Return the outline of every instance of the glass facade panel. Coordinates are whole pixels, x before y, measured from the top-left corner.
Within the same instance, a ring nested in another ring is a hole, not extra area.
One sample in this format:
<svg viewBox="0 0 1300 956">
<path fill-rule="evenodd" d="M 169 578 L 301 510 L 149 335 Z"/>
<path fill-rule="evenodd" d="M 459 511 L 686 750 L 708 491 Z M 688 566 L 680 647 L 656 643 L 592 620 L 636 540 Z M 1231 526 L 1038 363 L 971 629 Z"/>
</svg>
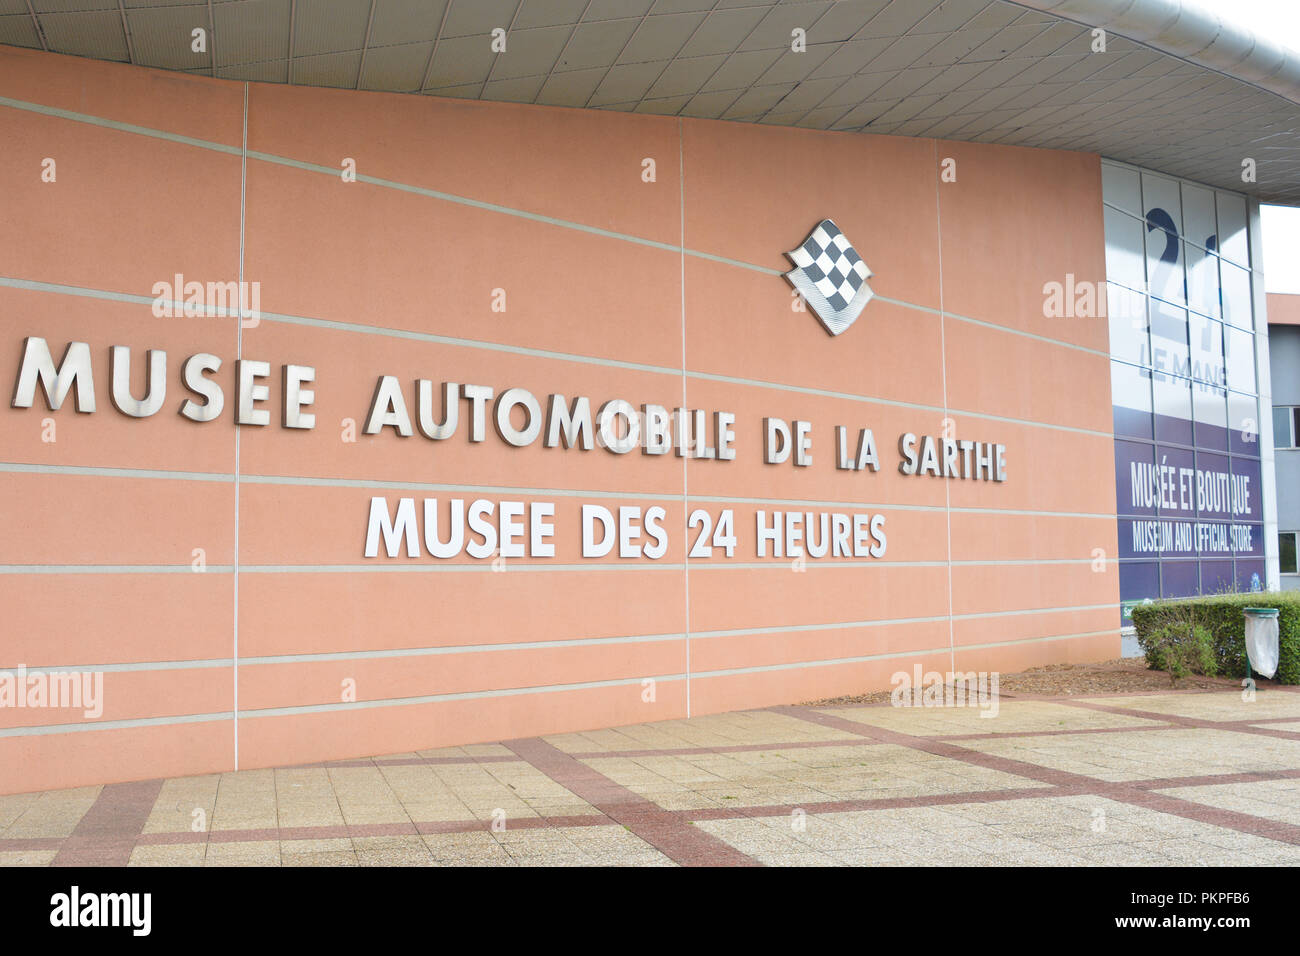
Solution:
<svg viewBox="0 0 1300 956">
<path fill-rule="evenodd" d="M 1106 206 L 1104 213 L 1104 220 L 1106 247 L 1106 267 L 1108 280 L 1136 290 L 1144 290 L 1146 286 L 1144 261 L 1143 224 L 1141 220 Z"/>
<path fill-rule="evenodd" d="M 1232 518 L 1236 521 L 1257 522 L 1263 520 L 1261 469 L 1261 462 L 1256 459 L 1234 456 L 1231 462 L 1232 485 L 1230 502 Z"/>
<path fill-rule="evenodd" d="M 1252 394 L 1256 393 L 1255 347 L 1254 336 L 1250 333 L 1237 328 L 1226 327 L 1224 345 L 1227 370 L 1227 384 L 1232 390 Z"/>
<path fill-rule="evenodd" d="M 1199 383 L 1223 387 L 1227 385 L 1226 368 L 1224 362 L 1224 343 L 1222 323 L 1194 312 L 1190 312 L 1189 319 L 1190 349 L 1192 361 L 1192 378 Z"/>
<path fill-rule="evenodd" d="M 1231 560 L 1223 561 L 1210 561 L 1202 560 L 1201 565 L 1201 593 L 1207 595 L 1234 591 L 1235 585 L 1235 573 L 1234 564 Z"/>
<path fill-rule="evenodd" d="M 1187 597 L 1197 594 L 1199 589 L 1199 563 L 1194 561 L 1165 561 L 1161 563 L 1162 579 L 1161 597 L 1169 598 Z"/>
<path fill-rule="evenodd" d="M 1228 392 L 1228 417 L 1230 450 L 1233 454 L 1258 457 L 1260 453 L 1259 440 L 1259 422 L 1258 401 L 1255 396 L 1232 392 Z"/>
<path fill-rule="evenodd" d="M 1117 513 L 1121 516 L 1155 516 L 1158 498 L 1154 467 L 1154 445 L 1143 442 L 1116 440 L 1116 455 Z"/>
<path fill-rule="evenodd" d="M 1149 599 L 1262 588 L 1265 551 L 1251 265 L 1246 198 L 1103 160 L 1103 181 L 1114 424 L 1121 617 L 1127 625 L 1131 606 Z M 1296 409 L 1273 410 L 1278 447 L 1288 442 Z M 1295 535 L 1290 536 L 1290 561 L 1295 566 Z M 1145 298 L 1145 311 L 1134 300 Z"/>
<path fill-rule="evenodd" d="M 1124 363 L 1111 361 L 1111 374 L 1114 431 L 1116 435 L 1149 439 L 1153 439 L 1152 400 L 1150 374 L 1147 370 Z"/>
<path fill-rule="evenodd" d="M 1147 281 L 1150 294 L 1171 303 L 1184 304 L 1186 300 L 1183 247 L 1177 232 L 1169 229 L 1170 218 L 1162 215 L 1163 209 L 1158 208 L 1148 212 L 1146 223 L 1145 252 Z"/>
<path fill-rule="evenodd" d="M 1227 435 L 1228 427 L 1227 404 L 1227 390 L 1198 383 L 1192 391 L 1195 417 L 1195 444 L 1199 447 L 1226 451 L 1228 447 Z"/>
<path fill-rule="evenodd" d="M 1264 590 L 1265 574 L 1265 563 L 1263 559 L 1243 559 L 1236 561 L 1237 574 L 1236 587 L 1238 591 L 1245 591 L 1256 592 Z"/>
<path fill-rule="evenodd" d="M 1160 441 L 1189 445 L 1193 442 L 1192 415 L 1192 389 L 1190 380 L 1166 374 L 1153 373 L 1154 437 Z"/>
<path fill-rule="evenodd" d="M 1107 312 L 1110 334 L 1110 348 L 1112 356 L 1137 365 L 1149 365 L 1150 346 L 1146 296 L 1140 292 L 1108 281 L 1107 286 Z"/>
<path fill-rule="evenodd" d="M 1182 234 L 1183 222 L 1180 185 L 1177 180 L 1144 171 L 1141 175 L 1143 211 L 1148 227 L 1162 229 L 1176 236 Z"/>
<path fill-rule="evenodd" d="M 1217 236 L 1215 198 L 1212 190 L 1183 182 L 1182 187 L 1182 201 L 1185 238 L 1190 242 L 1204 249 L 1212 251 L 1217 250 Z"/>
<path fill-rule="evenodd" d="M 1185 242 L 1187 294 L 1189 307 L 1203 315 L 1219 318 L 1220 314 L 1219 261 L 1216 256 L 1189 242 Z"/>
<path fill-rule="evenodd" d="M 1221 301 L 1224 321 L 1239 328 L 1253 330 L 1250 275 L 1247 271 L 1226 261 L 1220 261 Z"/>
<path fill-rule="evenodd" d="M 1118 207 L 1138 217 L 1142 216 L 1140 177 L 1136 170 L 1103 163 L 1102 173 L 1103 183 L 1103 194 L 1105 202 Z M 1213 219 L 1213 199 L 1211 194 L 1210 203 L 1211 219 Z"/>
<path fill-rule="evenodd" d="M 1156 372 L 1164 372 L 1190 379 L 1192 375 L 1188 336 L 1188 314 L 1186 310 L 1152 298 L 1150 308 L 1151 366 Z"/>
<path fill-rule="evenodd" d="M 1219 252 L 1226 259 L 1248 268 L 1250 265 L 1249 246 L 1247 234 L 1247 210 L 1245 197 L 1222 192 L 1216 192 L 1216 202 Z"/>
</svg>

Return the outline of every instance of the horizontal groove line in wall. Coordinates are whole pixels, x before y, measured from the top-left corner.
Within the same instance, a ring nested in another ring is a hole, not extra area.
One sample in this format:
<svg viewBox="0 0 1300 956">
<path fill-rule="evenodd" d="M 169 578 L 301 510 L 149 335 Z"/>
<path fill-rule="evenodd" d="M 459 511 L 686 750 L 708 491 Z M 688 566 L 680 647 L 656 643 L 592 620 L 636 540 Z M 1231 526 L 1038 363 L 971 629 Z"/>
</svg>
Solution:
<svg viewBox="0 0 1300 956">
<path fill-rule="evenodd" d="M 241 720 L 399 706 L 408 706 L 464 700 L 593 689 L 640 684 L 647 678 L 666 683 L 684 680 L 685 674 L 671 674 L 578 683 L 429 695 L 366 701 L 241 710 Z M 102 731 L 233 719 L 233 712 L 220 713 L 39 726 L 0 729 L 0 737 L 57 735 L 63 733 Z M 951 648 L 945 647 L 894 652 L 877 655 L 798 662 L 691 673 L 694 679 L 848 664 L 947 653 Z M 1117 628 L 1110 630 L 960 646 L 958 650 L 977 650 L 1039 642 L 1067 640 L 1114 634 Z"/>
</svg>

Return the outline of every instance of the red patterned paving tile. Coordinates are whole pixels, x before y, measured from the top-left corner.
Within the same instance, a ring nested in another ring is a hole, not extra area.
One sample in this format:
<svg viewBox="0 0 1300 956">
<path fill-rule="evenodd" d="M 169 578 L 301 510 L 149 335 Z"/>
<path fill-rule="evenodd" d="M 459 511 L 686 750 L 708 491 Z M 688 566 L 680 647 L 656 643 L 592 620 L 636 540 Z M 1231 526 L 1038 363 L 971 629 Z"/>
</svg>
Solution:
<svg viewBox="0 0 1300 956">
<path fill-rule="evenodd" d="M 775 711 L 823 725 L 848 730 L 883 741 L 904 745 L 933 754 L 1054 784 L 1058 787 L 1093 793 L 1115 801 L 1148 808 L 1204 823 L 1293 844 L 1300 844 L 1300 827 L 1234 811 L 1217 809 L 1166 794 L 1154 792 L 1131 783 L 1114 783 L 1071 772 L 1061 771 L 1003 757 L 997 757 L 928 738 L 918 737 L 857 723 L 837 716 L 822 714 L 803 707 L 773 707 Z M 1168 716 L 1094 704 L 1099 709 L 1123 712 L 1131 716 L 1164 718 Z M 1221 723 L 1187 718 L 1190 727 L 1223 729 Z M 1086 706 L 1086 701 L 1061 701 Z"/>
<path fill-rule="evenodd" d="M 125 866 L 162 789 L 162 779 L 104 786 L 96 800 L 63 844 L 51 865 L 56 866 Z"/>
<path fill-rule="evenodd" d="M 690 825 L 688 821 L 657 806 L 540 738 L 507 741 L 506 746 L 547 776 L 590 804 L 680 865 L 759 865 L 755 860 L 716 837 Z"/>
</svg>

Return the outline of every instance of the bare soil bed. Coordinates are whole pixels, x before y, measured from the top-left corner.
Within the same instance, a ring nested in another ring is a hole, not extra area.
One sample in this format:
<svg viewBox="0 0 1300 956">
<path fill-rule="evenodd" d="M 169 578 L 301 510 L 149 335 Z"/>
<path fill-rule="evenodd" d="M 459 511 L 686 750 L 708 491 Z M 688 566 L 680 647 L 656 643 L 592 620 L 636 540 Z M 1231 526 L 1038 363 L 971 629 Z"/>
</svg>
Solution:
<svg viewBox="0 0 1300 956">
<path fill-rule="evenodd" d="M 1144 658 L 1138 657 L 1083 664 L 1054 664 L 1010 674 L 1004 673 L 999 676 L 999 696 L 1010 699 L 1019 696 L 1063 696 L 1136 693 L 1176 690 L 1194 691 L 1198 690 L 1240 688 L 1240 679 L 1212 678 L 1192 674 L 1172 684 L 1168 672 L 1149 669 Z M 852 695 L 810 702 L 806 706 L 889 703 L 891 690 L 885 690 L 858 695 Z M 1274 681 L 1258 680 L 1261 689 Z"/>
</svg>

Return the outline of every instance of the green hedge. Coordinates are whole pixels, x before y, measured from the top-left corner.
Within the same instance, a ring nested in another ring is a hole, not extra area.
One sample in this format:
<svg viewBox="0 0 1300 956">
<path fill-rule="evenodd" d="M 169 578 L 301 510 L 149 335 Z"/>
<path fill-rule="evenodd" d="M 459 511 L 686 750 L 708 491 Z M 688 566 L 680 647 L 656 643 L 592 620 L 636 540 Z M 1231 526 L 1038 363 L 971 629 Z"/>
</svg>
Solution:
<svg viewBox="0 0 1300 956">
<path fill-rule="evenodd" d="M 1133 606 L 1131 614 L 1139 642 L 1151 667 L 1165 670 L 1154 636 L 1163 624 L 1175 622 L 1202 626 L 1210 630 L 1219 675 L 1229 677 L 1244 677 L 1247 672 L 1243 607 L 1266 607 L 1279 609 L 1279 666 L 1275 679 L 1284 684 L 1300 684 L 1300 592 L 1265 592 L 1248 594 L 1231 594 L 1161 601 Z"/>
</svg>

